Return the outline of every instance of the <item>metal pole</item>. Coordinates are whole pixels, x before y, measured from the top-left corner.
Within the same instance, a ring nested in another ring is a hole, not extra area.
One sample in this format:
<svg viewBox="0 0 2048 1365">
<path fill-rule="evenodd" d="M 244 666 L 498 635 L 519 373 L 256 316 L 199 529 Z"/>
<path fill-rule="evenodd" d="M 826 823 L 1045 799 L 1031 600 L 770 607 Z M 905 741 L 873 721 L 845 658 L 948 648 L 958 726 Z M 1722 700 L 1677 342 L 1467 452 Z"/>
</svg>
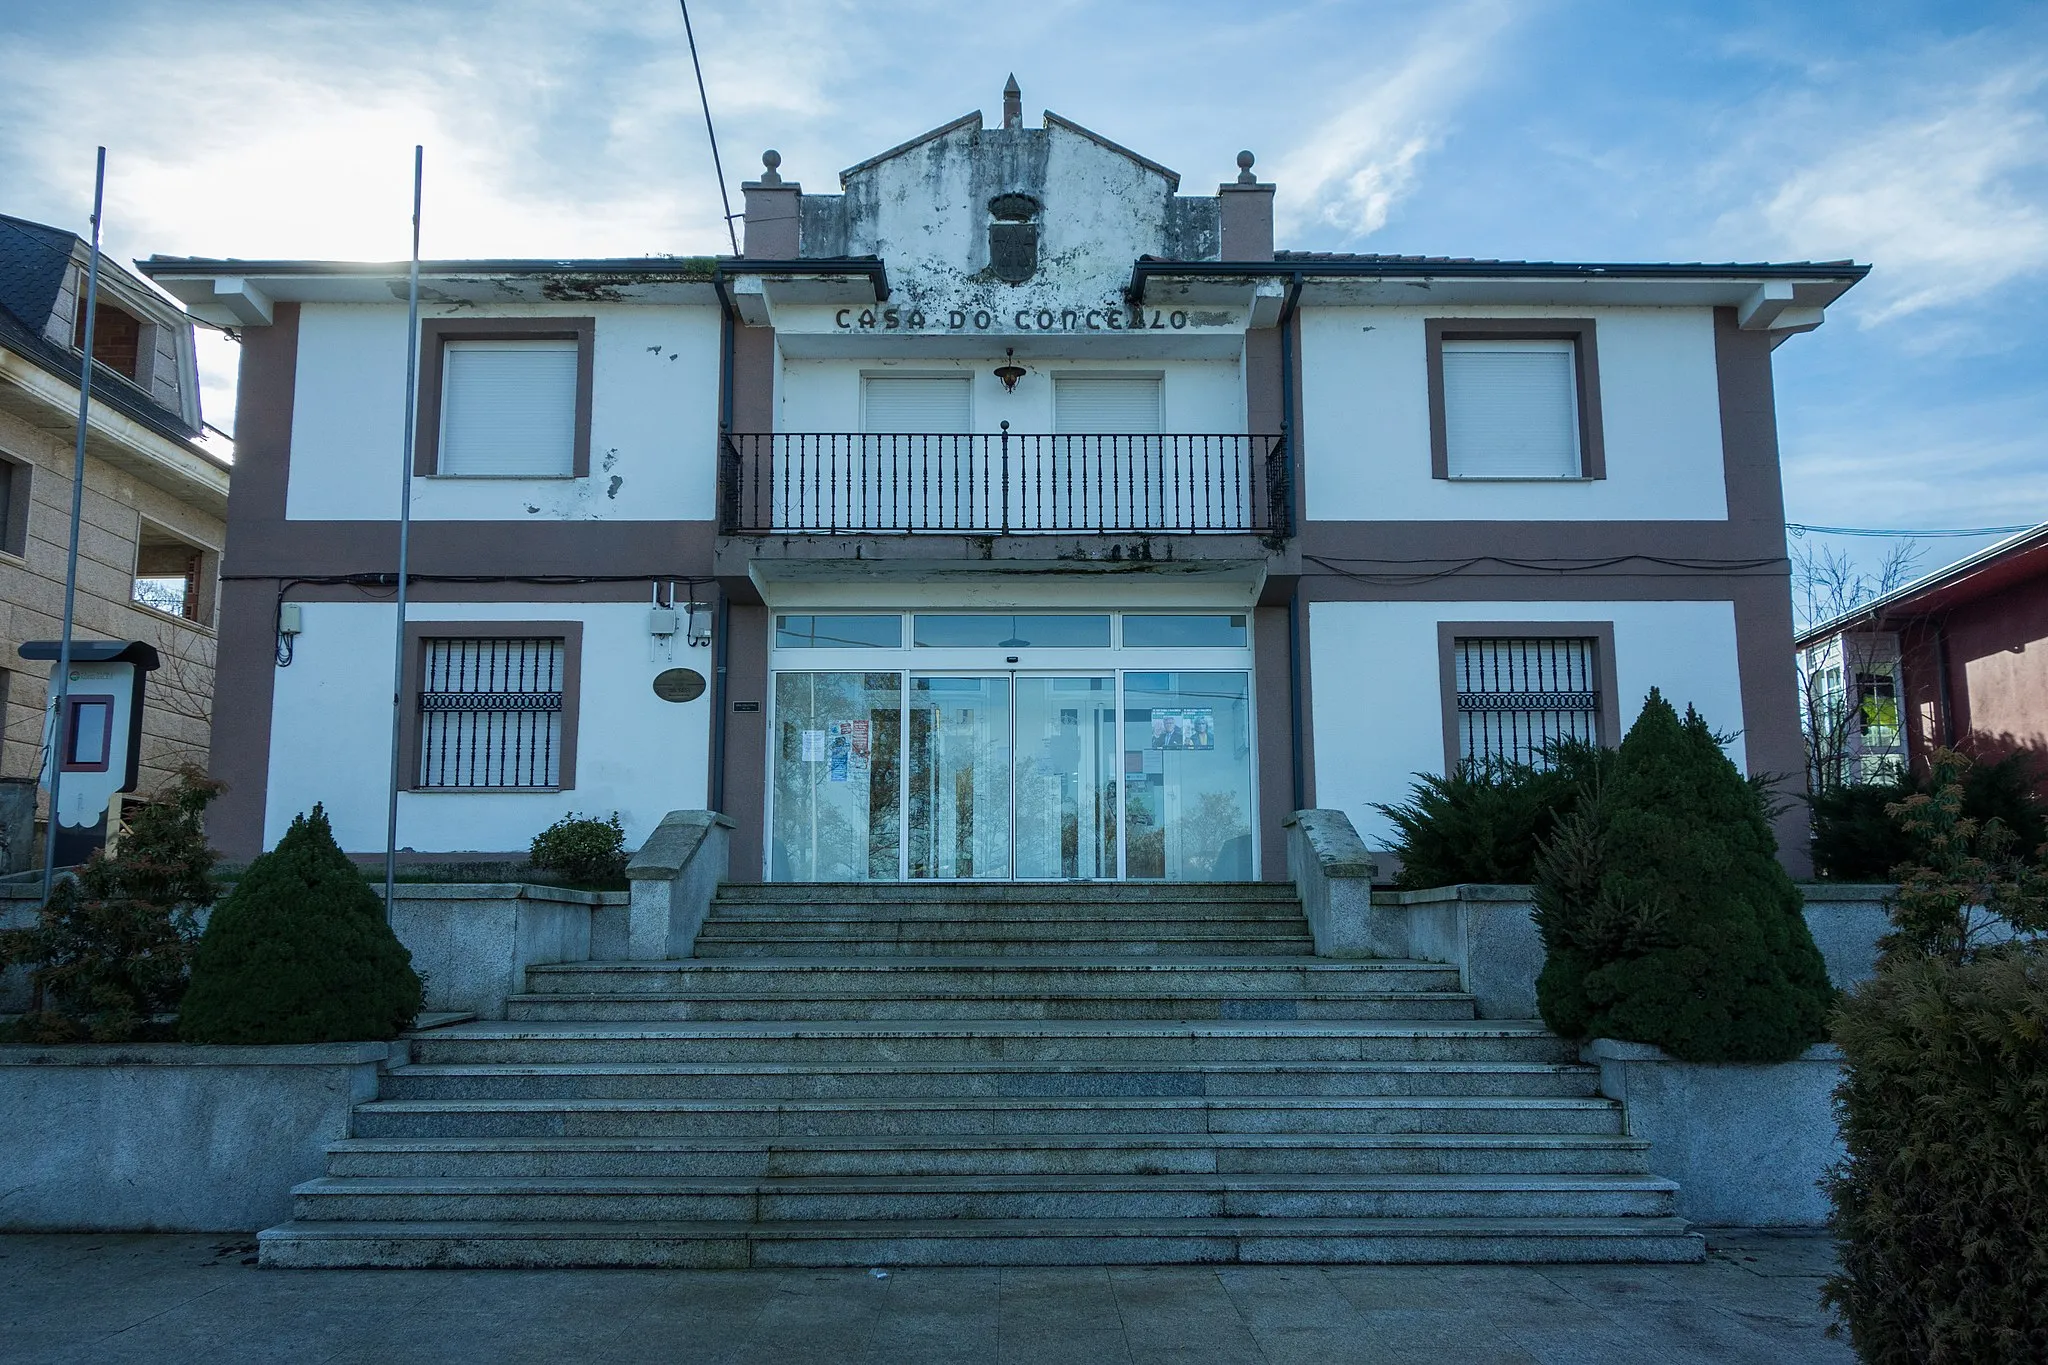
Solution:
<svg viewBox="0 0 2048 1365">
<path fill-rule="evenodd" d="M 711 119 L 706 90 L 687 7 L 687 0 L 679 0 L 681 10 L 707 128 L 707 137 L 714 162 L 714 169 L 719 185 L 726 224 L 734 256 L 741 255 L 741 249 L 733 223 L 734 215 L 730 208 L 730 203 Z"/>
<path fill-rule="evenodd" d="M 387 842 L 384 872 L 384 909 L 387 923 L 391 917 L 395 888 L 395 858 L 397 845 L 398 801 L 401 779 L 401 739 L 405 700 L 405 630 L 406 624 L 410 513 L 415 443 L 417 374 L 419 359 L 419 288 L 420 232 L 423 174 L 423 146 L 415 146 L 411 260 L 409 279 L 407 345 L 397 570 L 396 617 L 394 631 L 393 704 L 387 810 Z"/>
<path fill-rule="evenodd" d="M 87 287 L 83 304 L 85 311 L 64 600 L 56 675 L 56 691 L 50 715 L 47 751 L 49 764 L 49 809 L 46 827 L 41 897 L 46 905 L 53 887 L 59 818 L 59 798 L 66 737 L 66 715 L 77 580 L 93 358 L 106 149 L 102 145 L 97 151 Z"/>
</svg>

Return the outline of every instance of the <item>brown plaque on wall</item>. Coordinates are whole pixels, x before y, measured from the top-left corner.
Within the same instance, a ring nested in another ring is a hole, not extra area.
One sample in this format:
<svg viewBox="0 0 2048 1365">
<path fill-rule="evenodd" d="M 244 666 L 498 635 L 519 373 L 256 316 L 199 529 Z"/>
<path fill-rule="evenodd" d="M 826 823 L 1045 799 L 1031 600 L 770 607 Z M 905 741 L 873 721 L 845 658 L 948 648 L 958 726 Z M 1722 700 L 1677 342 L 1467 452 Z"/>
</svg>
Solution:
<svg viewBox="0 0 2048 1365">
<path fill-rule="evenodd" d="M 686 668 L 672 668 L 659 673 L 653 680 L 653 690 L 662 700 L 678 703 L 691 702 L 704 694 L 706 681 L 703 675 L 695 670 Z"/>
</svg>

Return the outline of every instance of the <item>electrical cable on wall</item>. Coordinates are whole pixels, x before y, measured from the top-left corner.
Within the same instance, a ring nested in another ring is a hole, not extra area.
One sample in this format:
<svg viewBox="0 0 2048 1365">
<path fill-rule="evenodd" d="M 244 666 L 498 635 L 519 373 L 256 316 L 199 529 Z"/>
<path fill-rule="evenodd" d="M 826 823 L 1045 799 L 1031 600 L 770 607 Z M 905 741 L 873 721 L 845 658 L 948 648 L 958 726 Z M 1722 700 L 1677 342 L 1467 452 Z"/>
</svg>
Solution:
<svg viewBox="0 0 2048 1365">
<path fill-rule="evenodd" d="M 698 588 L 712 586 L 716 580 L 679 574 L 579 575 L 472 575 L 407 573 L 408 583 L 484 584 L 513 583 L 535 586 L 576 586 L 603 583 L 663 581 L 684 586 L 693 595 Z M 369 596 L 381 588 L 395 595 L 397 587 L 396 575 L 384 571 L 351 574 L 303 576 L 279 580 L 274 606 L 275 666 L 283 669 L 293 666 L 297 632 L 284 629 L 284 612 L 290 590 L 300 586 L 352 586 Z M 221 574 L 221 581 L 272 581 L 271 575 Z"/>
<path fill-rule="evenodd" d="M 1797 537 L 1811 534 L 1865 537 L 1922 539 L 1961 538 L 1989 535 L 2012 535 L 2036 529 L 2041 523 L 1970 528 L 1905 529 L 1823 526 L 1787 522 L 1787 530 Z"/>
<path fill-rule="evenodd" d="M 1744 576 L 1784 576 L 1790 562 L 1782 556 L 1737 560 L 1694 560 L 1648 555 L 1621 555 L 1589 560 L 1521 560 L 1489 555 L 1474 556 L 1460 560 L 1345 558 L 1305 555 L 1303 559 L 1343 578 L 1379 586 L 1414 586 L 1461 575 L 1511 577 L 1528 573 L 1597 575 L 1603 571 L 1635 565 L 1652 565 L 1686 572 Z M 1407 565 L 1440 567 L 1404 569 Z"/>
</svg>

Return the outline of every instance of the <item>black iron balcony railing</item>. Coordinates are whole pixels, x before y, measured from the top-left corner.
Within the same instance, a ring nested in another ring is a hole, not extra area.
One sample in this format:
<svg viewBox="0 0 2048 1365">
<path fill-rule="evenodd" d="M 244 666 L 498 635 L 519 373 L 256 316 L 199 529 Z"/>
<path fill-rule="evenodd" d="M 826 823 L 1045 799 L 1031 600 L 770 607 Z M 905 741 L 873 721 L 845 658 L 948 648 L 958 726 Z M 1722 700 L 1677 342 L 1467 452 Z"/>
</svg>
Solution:
<svg viewBox="0 0 2048 1365">
<path fill-rule="evenodd" d="M 721 529 L 731 535 L 920 533 L 933 532 L 984 534 L 1155 532 L 1291 534 L 1291 491 L 1285 439 L 1274 435 L 1049 435 L 1004 433 L 993 435 L 798 433 L 731 434 L 724 438 L 721 466 Z"/>
</svg>

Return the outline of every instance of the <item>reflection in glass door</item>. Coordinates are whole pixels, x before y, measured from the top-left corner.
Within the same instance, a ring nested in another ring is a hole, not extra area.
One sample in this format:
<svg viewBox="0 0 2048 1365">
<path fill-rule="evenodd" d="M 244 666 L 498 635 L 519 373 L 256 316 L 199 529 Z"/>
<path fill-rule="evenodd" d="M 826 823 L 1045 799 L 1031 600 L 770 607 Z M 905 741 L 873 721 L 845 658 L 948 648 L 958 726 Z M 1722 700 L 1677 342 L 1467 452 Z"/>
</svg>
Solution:
<svg viewBox="0 0 2048 1365">
<path fill-rule="evenodd" d="M 908 876 L 933 879 L 1004 878 L 1011 877 L 1011 680 L 1008 674 L 990 677 L 911 676 L 908 707 L 907 788 Z"/>
<path fill-rule="evenodd" d="M 1253 722 L 1248 670 L 1103 669 L 1099 672 L 775 670 L 768 875 L 775 881 L 1018 879 L 1239 880 L 1255 876 Z"/>
<path fill-rule="evenodd" d="M 771 866 L 773 880 L 818 881 L 894 880 L 899 877 L 900 794 L 898 776 L 903 675 L 895 672 L 782 671 L 775 676 L 776 720 Z"/>
<path fill-rule="evenodd" d="M 1186 881 L 1246 880 L 1253 876 L 1251 828 L 1252 786 L 1249 674 L 1239 671 L 1125 672 L 1124 677 L 1124 759 L 1127 877 Z"/>
<path fill-rule="evenodd" d="M 1020 676 L 1016 677 L 1014 798 L 1015 876 L 1021 879 L 1113 878 L 1117 875 L 1115 677 Z"/>
</svg>

